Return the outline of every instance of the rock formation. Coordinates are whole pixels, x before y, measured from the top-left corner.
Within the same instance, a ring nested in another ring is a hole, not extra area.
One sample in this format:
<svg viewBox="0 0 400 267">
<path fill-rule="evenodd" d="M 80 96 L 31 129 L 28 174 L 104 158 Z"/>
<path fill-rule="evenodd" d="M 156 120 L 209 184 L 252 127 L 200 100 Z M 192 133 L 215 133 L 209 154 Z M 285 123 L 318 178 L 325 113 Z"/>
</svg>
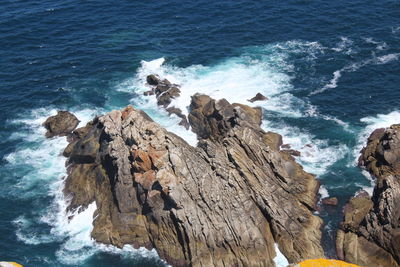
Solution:
<svg viewBox="0 0 400 267">
<path fill-rule="evenodd" d="M 277 134 L 263 131 L 260 127 L 262 110 L 239 104 L 231 104 L 224 99 L 216 101 L 205 95 L 194 95 L 192 99 L 188 118 L 193 131 L 198 135 L 198 147 L 192 147 L 179 137 L 167 131 L 148 117 L 145 113 L 130 106 L 121 111 L 117 110 L 95 119 L 86 126 L 75 131 L 66 150 L 68 175 L 64 191 L 69 201 L 69 210 L 84 209 L 93 201 L 97 203 L 92 237 L 99 242 L 120 247 L 126 244 L 157 250 L 159 256 L 174 266 L 274 266 L 275 243 L 292 264 L 305 259 L 324 257 L 320 243 L 321 235 L 321 219 L 313 214 L 319 184 L 313 175 L 305 172 L 288 153 L 279 150 L 283 138 Z"/>
<path fill-rule="evenodd" d="M 76 117 L 76 116 L 67 111 L 58 111 L 57 115 L 49 117 L 43 124 L 43 125 L 47 130 L 46 134 L 45 134 L 47 138 L 50 138 L 56 136 L 65 136 L 69 134 L 78 126 L 79 122 L 79 121 Z"/>
<path fill-rule="evenodd" d="M 391 266 L 395 267 L 400 265 L 400 125 L 393 125 L 387 129 L 378 129 L 374 131 L 368 139 L 367 145 L 361 152 L 359 163 L 377 179 L 372 198 L 366 193 L 360 193 L 350 200 L 345 209 L 344 221 L 338 233 L 337 240 L 337 249 L 339 258 L 364 266 Z"/>
</svg>

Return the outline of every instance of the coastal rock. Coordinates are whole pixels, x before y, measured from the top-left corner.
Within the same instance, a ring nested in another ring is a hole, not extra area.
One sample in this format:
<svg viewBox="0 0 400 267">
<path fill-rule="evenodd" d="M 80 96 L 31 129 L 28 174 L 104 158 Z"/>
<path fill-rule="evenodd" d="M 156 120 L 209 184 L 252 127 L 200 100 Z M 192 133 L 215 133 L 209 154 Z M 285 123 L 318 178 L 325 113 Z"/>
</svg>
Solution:
<svg viewBox="0 0 400 267">
<path fill-rule="evenodd" d="M 216 101 L 205 95 L 194 95 L 190 107 L 189 122 L 199 141 L 198 147 L 192 147 L 179 137 L 169 132 L 153 121 L 142 111 L 129 107 L 111 112 L 89 123 L 87 133 L 76 141 L 68 159 L 68 175 L 64 192 L 70 200 L 68 210 L 82 210 L 95 200 L 97 205 L 92 236 L 96 241 L 121 247 L 126 244 L 149 249 L 156 249 L 160 257 L 174 266 L 274 266 L 275 243 L 292 264 L 305 259 L 324 257 L 321 245 L 321 219 L 313 214 L 319 185 L 314 176 L 305 172 L 287 153 L 279 151 L 280 141 L 268 145 L 265 141 L 269 135 L 260 128 L 261 116 L 260 110 L 237 104 L 231 104 L 224 99 Z M 276 141 L 282 138 L 275 136 Z"/>
<path fill-rule="evenodd" d="M 268 98 L 262 94 L 261 93 L 257 93 L 256 96 L 255 96 L 247 101 L 249 101 L 249 102 L 253 103 L 257 101 L 261 101 L 268 100 Z"/>
<path fill-rule="evenodd" d="M 51 138 L 55 136 L 65 136 L 69 134 L 78 126 L 79 122 L 79 121 L 76 116 L 71 113 L 67 111 L 59 111 L 58 110 L 57 115 L 49 117 L 42 125 L 47 129 L 47 131 L 45 135 L 47 138 Z"/>
<path fill-rule="evenodd" d="M 400 266 L 400 161 L 400 125 L 393 125 L 387 129 L 378 129 L 374 131 L 368 139 L 367 145 L 361 152 L 359 162 L 376 179 L 372 198 L 364 193 L 356 196 L 349 201 L 345 208 L 344 215 L 344 221 L 338 233 L 337 242 L 338 255 L 341 259 L 365 266 Z"/>
</svg>

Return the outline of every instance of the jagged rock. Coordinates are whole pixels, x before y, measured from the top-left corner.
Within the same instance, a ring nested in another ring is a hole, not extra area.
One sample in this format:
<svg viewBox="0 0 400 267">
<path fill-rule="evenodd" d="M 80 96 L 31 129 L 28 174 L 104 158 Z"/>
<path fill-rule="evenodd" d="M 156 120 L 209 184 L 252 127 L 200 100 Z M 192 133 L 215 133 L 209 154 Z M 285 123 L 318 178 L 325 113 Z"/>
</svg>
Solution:
<svg viewBox="0 0 400 267">
<path fill-rule="evenodd" d="M 158 85 L 159 81 L 160 83 L 160 78 L 157 76 L 153 74 L 149 75 L 146 78 L 147 83 L 150 85 Z"/>
<path fill-rule="evenodd" d="M 59 111 L 58 110 L 57 115 L 49 117 L 42 125 L 47 129 L 47 131 L 45 135 L 47 138 L 51 138 L 55 136 L 65 136 L 71 133 L 78 125 L 80 121 L 76 118 L 76 116 L 71 113 L 67 111 Z"/>
<path fill-rule="evenodd" d="M 262 94 L 261 93 L 257 93 L 256 96 L 255 96 L 247 101 L 250 101 L 248 102 L 254 103 L 256 101 L 261 101 L 268 100 L 268 98 Z"/>
<path fill-rule="evenodd" d="M 363 165 L 376 179 L 376 184 L 371 198 L 365 194 L 360 194 L 350 200 L 345 209 L 344 221 L 338 233 L 337 244 L 338 256 L 348 261 L 365 266 L 400 266 L 400 181 L 400 125 L 393 125 L 387 129 L 378 129 L 374 131 L 368 139 L 367 145 L 361 152 L 359 163 Z"/>
<path fill-rule="evenodd" d="M 324 205 L 337 206 L 338 204 L 338 199 L 335 197 L 329 197 L 331 198 L 326 198 L 322 199 L 322 204 Z"/>
<path fill-rule="evenodd" d="M 265 141 L 266 134 L 259 126 L 261 116 L 260 111 L 246 106 L 230 104 L 227 100 L 216 101 L 205 95 L 195 95 L 192 99 L 189 121 L 194 132 L 198 134 L 199 147 L 192 147 L 179 137 L 167 131 L 154 122 L 142 111 L 129 107 L 121 111 L 113 111 L 92 122 L 86 135 L 77 140 L 68 159 L 68 175 L 64 192 L 71 200 L 69 210 L 84 209 L 93 201 L 97 203 L 92 237 L 99 242 L 120 247 L 126 244 L 157 250 L 159 256 L 174 266 L 274 266 L 275 242 L 286 257 L 293 263 L 310 258 L 319 258 L 323 256 L 320 240 L 321 219 L 313 215 L 319 185 L 314 176 L 305 172 L 287 153 L 281 152 L 276 144 L 270 147 Z"/>
</svg>

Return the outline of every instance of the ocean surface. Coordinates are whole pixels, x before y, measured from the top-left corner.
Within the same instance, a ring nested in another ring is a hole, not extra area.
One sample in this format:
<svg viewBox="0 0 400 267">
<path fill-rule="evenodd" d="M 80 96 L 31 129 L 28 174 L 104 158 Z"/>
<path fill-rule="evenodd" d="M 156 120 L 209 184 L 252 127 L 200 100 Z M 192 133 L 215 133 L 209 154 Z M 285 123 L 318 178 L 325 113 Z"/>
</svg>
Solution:
<svg viewBox="0 0 400 267">
<path fill-rule="evenodd" d="M 74 112 L 83 125 L 96 115 L 131 104 L 146 111 L 156 121 L 195 145 L 197 137 L 178 126 L 179 118 L 171 117 L 157 107 L 154 99 L 144 97 L 146 75 L 154 73 L 182 85 L 182 96 L 172 104 L 186 111 L 191 95 L 198 92 L 240 103 L 251 104 L 246 100 L 260 92 L 268 97 L 269 101 L 254 103 L 264 109 L 263 129 L 282 133 L 285 142 L 301 152 L 298 161 L 321 181 L 321 195 L 338 197 L 339 205 L 318 212 L 325 222 L 323 243 L 328 257 L 334 257 L 334 240 L 343 205 L 358 190 L 363 189 L 372 192 L 373 180 L 355 165 L 359 152 L 371 130 L 400 122 L 400 2 L 396 0 L 369 1 L 321 0 L 257 1 L 200 0 L 196 1 L 109 1 L 43 0 L 39 1 L 1 0 L 0 6 L 0 260 L 16 261 L 27 266 L 165 266 L 154 251 L 136 250 L 128 246 L 119 249 L 94 243 L 90 238 L 91 225 L 95 204 L 68 222 L 62 190 L 65 173 L 64 158 L 59 155 L 66 143 L 65 138 L 45 139 L 41 122 L 61 109 Z"/>
</svg>

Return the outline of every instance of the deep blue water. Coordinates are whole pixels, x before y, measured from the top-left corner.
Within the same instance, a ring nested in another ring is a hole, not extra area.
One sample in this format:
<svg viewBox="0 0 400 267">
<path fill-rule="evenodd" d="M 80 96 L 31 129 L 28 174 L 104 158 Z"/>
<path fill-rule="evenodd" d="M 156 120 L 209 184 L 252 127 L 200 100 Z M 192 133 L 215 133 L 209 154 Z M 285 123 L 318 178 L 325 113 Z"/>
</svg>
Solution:
<svg viewBox="0 0 400 267">
<path fill-rule="evenodd" d="M 95 115 L 130 104 L 143 108 L 157 121 L 188 138 L 193 138 L 176 126 L 176 120 L 169 118 L 150 101 L 142 97 L 145 75 L 155 72 L 181 84 L 186 98 L 197 91 L 245 103 L 248 96 L 261 92 L 271 99 L 261 105 L 264 109 L 264 127 L 284 134 L 284 140 L 303 153 L 299 160 L 307 171 L 315 173 L 328 193 L 339 198 L 340 205 L 320 212 L 324 222 L 324 244 L 328 256 L 334 257 L 334 231 L 341 217 L 341 207 L 356 190 L 371 188 L 371 183 L 354 164 L 367 134 L 375 128 L 400 122 L 400 1 L 325 1 L 321 0 L 275 1 L 81 1 L 65 0 L 19 1 L 3 0 L 0 4 L 0 190 L 0 260 L 12 260 L 30 266 L 163 266 L 156 257 L 140 252 L 121 251 L 94 246 L 85 237 L 90 230 L 90 217 L 84 217 L 71 226 L 66 226 L 62 214 L 64 202 L 60 193 L 64 171 L 63 159 L 58 156 L 65 142 L 62 138 L 45 141 L 40 123 L 58 109 L 67 109 L 75 112 L 83 122 Z"/>
</svg>

